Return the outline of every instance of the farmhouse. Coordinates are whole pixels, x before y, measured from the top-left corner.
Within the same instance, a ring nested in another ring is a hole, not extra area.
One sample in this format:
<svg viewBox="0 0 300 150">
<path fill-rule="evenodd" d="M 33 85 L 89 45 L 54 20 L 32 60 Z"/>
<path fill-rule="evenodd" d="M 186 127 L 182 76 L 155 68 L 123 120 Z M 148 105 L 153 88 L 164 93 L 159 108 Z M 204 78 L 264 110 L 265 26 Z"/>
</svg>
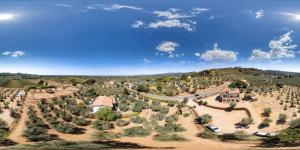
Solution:
<svg viewBox="0 0 300 150">
<path fill-rule="evenodd" d="M 117 103 L 116 102 L 114 98 L 112 97 L 102 96 L 98 96 L 95 100 L 91 105 L 93 112 L 94 113 L 98 111 L 99 109 L 104 108 L 109 108 L 113 109 L 115 108 Z"/>
<path fill-rule="evenodd" d="M 220 96 L 220 101 L 223 102 L 228 102 L 232 101 L 239 102 L 240 100 L 240 90 L 238 89 L 234 89 L 224 88 L 221 92 L 219 98 Z"/>
</svg>

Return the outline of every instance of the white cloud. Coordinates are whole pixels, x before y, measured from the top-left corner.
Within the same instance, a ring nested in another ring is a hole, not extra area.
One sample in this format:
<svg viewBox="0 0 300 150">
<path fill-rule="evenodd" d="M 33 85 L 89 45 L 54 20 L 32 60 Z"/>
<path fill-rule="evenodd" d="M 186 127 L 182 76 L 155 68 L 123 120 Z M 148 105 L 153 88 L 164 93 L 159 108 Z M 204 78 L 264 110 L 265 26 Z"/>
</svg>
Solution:
<svg viewBox="0 0 300 150">
<path fill-rule="evenodd" d="M 9 56 L 14 57 L 12 58 L 17 58 L 21 56 L 24 56 L 25 54 L 25 52 L 21 51 L 15 51 L 11 52 L 7 51 L 8 52 L 3 52 L 2 55 Z"/>
<path fill-rule="evenodd" d="M 216 16 L 214 15 L 213 15 L 209 17 L 209 20 L 214 20 Z"/>
<path fill-rule="evenodd" d="M 291 58 L 295 57 L 295 52 L 293 51 L 297 46 L 296 44 L 292 44 L 293 41 L 290 35 L 294 32 L 292 31 L 290 31 L 285 34 L 281 36 L 280 37 L 280 38 L 276 40 L 272 40 L 269 42 L 269 46 L 270 50 L 268 51 L 263 51 L 260 49 L 254 49 L 249 59 L 252 60 L 265 60 L 276 59 Z"/>
<path fill-rule="evenodd" d="M 176 27 L 179 28 L 183 28 L 188 31 L 193 31 L 195 27 L 190 23 L 186 22 L 182 22 L 179 20 L 174 19 L 172 20 L 166 20 L 162 21 L 152 22 L 148 25 L 148 28 L 152 28 L 156 29 L 162 27 L 168 28 L 172 28 Z"/>
<path fill-rule="evenodd" d="M 70 8 L 74 6 L 67 4 L 55 4 L 55 6 L 60 7 L 65 7 Z"/>
<path fill-rule="evenodd" d="M 223 50 L 219 48 L 218 49 L 218 45 L 216 42 L 214 45 L 214 49 L 205 51 L 205 52 L 201 54 L 197 52 L 196 54 L 195 52 L 195 56 L 199 57 L 204 60 L 207 61 L 233 61 L 237 60 L 237 55 L 238 53 L 234 51 L 230 50 Z"/>
<path fill-rule="evenodd" d="M 192 11 L 191 11 L 184 13 L 179 9 L 172 8 L 167 10 L 161 11 L 154 11 L 153 13 L 158 17 L 162 17 L 168 19 L 172 19 L 189 18 L 194 17 L 201 13 L 202 13 L 209 10 L 210 9 L 204 8 L 193 8 Z"/>
<path fill-rule="evenodd" d="M 156 48 L 159 52 L 156 52 L 155 55 L 157 56 L 161 55 L 159 56 L 164 56 L 164 54 L 167 54 L 167 57 L 170 58 L 178 58 L 184 56 L 184 54 L 183 53 L 179 54 L 180 53 L 174 53 L 177 47 L 181 45 L 175 42 L 169 41 L 165 41 L 163 42 L 156 47 Z M 160 51 L 162 53 L 159 53 Z"/>
<path fill-rule="evenodd" d="M 107 11 L 114 11 L 122 9 L 126 9 L 137 10 L 144 10 L 142 8 L 133 6 L 125 5 L 115 4 L 111 4 L 113 5 L 107 6 L 102 5 L 102 8 Z"/>
<path fill-rule="evenodd" d="M 255 18 L 257 19 L 261 19 L 264 15 L 264 10 L 259 10 L 255 12 Z"/>
<path fill-rule="evenodd" d="M 171 53 L 175 51 L 176 47 L 180 46 L 178 43 L 170 41 L 165 41 L 163 42 L 156 47 L 156 49 L 162 52 L 166 52 Z"/>
<path fill-rule="evenodd" d="M 298 13 L 299 14 L 295 13 L 285 12 L 280 12 L 277 14 L 288 16 L 294 19 L 295 20 L 299 21 L 300 19 L 300 14 Z"/>
<path fill-rule="evenodd" d="M 144 22 L 140 20 L 136 20 L 132 25 L 133 28 L 138 28 L 143 26 L 144 24 Z"/>
<path fill-rule="evenodd" d="M 211 10 L 207 8 L 193 8 L 191 12 L 192 15 L 195 15 L 200 14 L 204 12 Z"/>
<path fill-rule="evenodd" d="M 146 64 L 154 63 L 155 62 L 149 59 L 145 58 L 144 57 L 143 62 Z"/>
</svg>

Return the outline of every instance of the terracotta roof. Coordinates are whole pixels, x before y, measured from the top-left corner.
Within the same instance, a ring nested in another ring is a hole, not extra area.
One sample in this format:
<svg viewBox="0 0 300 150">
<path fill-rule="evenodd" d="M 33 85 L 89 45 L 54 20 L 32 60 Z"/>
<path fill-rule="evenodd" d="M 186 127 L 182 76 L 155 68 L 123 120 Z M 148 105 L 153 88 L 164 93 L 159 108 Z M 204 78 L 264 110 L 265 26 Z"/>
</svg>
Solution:
<svg viewBox="0 0 300 150">
<path fill-rule="evenodd" d="M 237 94 L 241 93 L 240 92 L 240 90 L 238 88 L 234 89 L 230 89 L 226 87 L 226 89 L 225 87 L 222 91 L 222 93 L 228 93 L 226 92 L 234 94 L 236 93 Z"/>
<path fill-rule="evenodd" d="M 113 107 L 113 104 L 117 103 L 116 102 L 114 98 L 105 96 L 98 96 L 92 104 L 91 106 L 102 106 Z"/>
</svg>

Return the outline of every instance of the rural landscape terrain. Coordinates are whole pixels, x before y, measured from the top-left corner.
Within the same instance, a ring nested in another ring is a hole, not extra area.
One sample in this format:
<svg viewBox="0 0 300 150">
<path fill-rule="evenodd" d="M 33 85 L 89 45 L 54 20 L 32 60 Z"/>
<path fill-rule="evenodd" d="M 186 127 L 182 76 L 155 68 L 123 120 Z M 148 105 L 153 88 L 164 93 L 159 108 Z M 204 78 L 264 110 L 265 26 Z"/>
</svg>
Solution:
<svg viewBox="0 0 300 150">
<path fill-rule="evenodd" d="M 1 149 L 52 149 L 61 148 L 76 149 L 80 148 L 89 149 L 194 149 L 205 147 L 207 149 L 262 149 L 266 148 L 283 149 L 299 149 L 300 143 L 300 74 L 296 73 L 254 69 L 250 68 L 225 68 L 223 69 L 214 69 L 197 72 L 140 76 L 43 76 L 27 74 L 18 74 L 2 73 L 0 78 L 1 82 L 0 105 Z M 239 94 L 225 97 L 224 92 Z M 218 131 L 208 126 L 218 127 Z"/>
</svg>

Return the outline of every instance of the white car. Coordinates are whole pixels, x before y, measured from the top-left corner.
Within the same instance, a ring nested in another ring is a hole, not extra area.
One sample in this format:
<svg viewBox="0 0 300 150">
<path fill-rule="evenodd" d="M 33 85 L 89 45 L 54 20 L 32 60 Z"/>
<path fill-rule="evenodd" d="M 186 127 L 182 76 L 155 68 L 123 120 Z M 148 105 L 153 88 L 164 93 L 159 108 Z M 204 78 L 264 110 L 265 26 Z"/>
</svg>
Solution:
<svg viewBox="0 0 300 150">
<path fill-rule="evenodd" d="M 274 133 L 270 133 L 257 131 L 258 132 L 253 133 L 257 136 L 264 137 L 272 137 L 276 135 Z"/>
<path fill-rule="evenodd" d="M 221 129 L 215 126 L 211 125 L 207 125 L 206 127 L 213 132 L 221 132 Z"/>
</svg>

